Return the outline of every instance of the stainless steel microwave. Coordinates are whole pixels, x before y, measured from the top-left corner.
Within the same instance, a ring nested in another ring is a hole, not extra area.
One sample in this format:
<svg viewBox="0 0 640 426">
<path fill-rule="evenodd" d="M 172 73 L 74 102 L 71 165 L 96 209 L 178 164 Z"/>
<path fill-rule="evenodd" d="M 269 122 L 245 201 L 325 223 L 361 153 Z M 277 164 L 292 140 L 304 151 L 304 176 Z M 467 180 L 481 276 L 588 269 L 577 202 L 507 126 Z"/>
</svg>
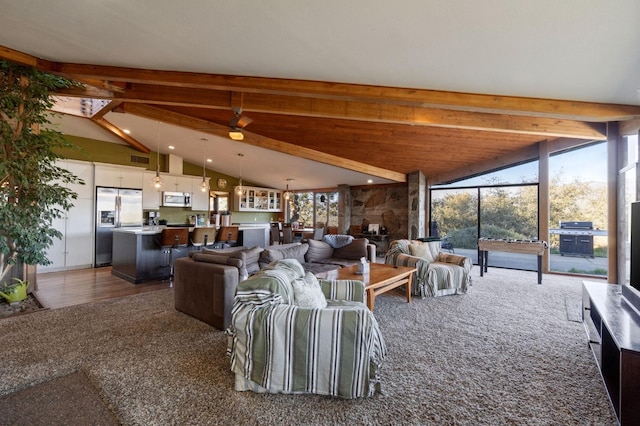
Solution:
<svg viewBox="0 0 640 426">
<path fill-rule="evenodd" d="M 162 192 L 162 206 L 167 207 L 191 207 L 191 193 L 175 192 Z"/>
</svg>

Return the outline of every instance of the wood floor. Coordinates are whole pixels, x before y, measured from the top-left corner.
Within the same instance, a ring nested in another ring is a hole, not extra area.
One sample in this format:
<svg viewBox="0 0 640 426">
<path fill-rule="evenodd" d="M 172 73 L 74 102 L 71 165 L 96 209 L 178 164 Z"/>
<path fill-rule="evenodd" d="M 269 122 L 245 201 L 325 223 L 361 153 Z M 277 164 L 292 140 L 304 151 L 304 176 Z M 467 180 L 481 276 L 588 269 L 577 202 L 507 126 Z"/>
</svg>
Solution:
<svg viewBox="0 0 640 426">
<path fill-rule="evenodd" d="M 37 274 L 37 290 L 35 294 L 39 302 L 46 308 L 57 308 L 123 297 L 144 292 L 168 288 L 172 286 L 172 281 L 152 281 L 139 284 L 133 284 L 111 274 L 111 267 L 104 267 L 69 271 Z"/>
</svg>

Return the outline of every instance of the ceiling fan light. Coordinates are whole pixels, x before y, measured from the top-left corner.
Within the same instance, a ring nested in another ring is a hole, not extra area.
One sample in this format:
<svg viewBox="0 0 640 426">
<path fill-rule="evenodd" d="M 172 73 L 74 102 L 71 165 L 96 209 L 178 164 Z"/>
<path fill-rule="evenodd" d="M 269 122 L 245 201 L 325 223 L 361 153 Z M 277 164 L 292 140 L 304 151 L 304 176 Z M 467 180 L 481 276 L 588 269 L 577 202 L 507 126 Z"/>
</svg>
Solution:
<svg viewBox="0 0 640 426">
<path fill-rule="evenodd" d="M 244 139 L 244 135 L 243 134 L 242 129 L 236 128 L 231 128 L 229 131 L 229 136 L 232 140 L 241 141 Z"/>
</svg>

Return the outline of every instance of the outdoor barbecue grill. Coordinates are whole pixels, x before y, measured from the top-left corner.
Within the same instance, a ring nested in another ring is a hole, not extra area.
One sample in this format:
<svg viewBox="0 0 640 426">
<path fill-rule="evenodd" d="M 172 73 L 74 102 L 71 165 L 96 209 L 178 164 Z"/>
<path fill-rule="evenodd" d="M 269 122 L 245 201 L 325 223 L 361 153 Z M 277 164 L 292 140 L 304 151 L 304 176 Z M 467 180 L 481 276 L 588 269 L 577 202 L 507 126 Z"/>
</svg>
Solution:
<svg viewBox="0 0 640 426">
<path fill-rule="evenodd" d="M 560 239 L 559 250 L 560 255 L 589 257 L 594 258 L 593 222 L 581 221 L 564 221 L 560 223 L 559 241 Z"/>
</svg>

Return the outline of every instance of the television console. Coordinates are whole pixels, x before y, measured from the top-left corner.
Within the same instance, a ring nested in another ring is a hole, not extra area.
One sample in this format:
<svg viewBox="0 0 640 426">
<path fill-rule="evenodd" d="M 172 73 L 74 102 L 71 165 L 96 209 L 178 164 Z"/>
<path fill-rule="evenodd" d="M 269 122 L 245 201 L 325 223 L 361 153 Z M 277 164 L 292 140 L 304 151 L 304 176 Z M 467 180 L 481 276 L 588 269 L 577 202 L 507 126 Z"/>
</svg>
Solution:
<svg viewBox="0 0 640 426">
<path fill-rule="evenodd" d="M 640 292 L 630 286 L 583 281 L 583 321 L 589 340 L 589 345 L 594 355 L 612 406 L 621 425 L 640 425 Z"/>
</svg>

